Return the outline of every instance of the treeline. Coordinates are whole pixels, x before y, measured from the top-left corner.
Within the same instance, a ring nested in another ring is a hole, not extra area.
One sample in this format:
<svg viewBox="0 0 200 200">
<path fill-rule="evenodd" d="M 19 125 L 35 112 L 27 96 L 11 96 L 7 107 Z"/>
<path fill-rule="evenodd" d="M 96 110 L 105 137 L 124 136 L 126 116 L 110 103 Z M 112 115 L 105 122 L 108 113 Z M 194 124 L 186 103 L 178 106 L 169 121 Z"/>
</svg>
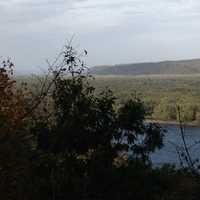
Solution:
<svg viewBox="0 0 200 200">
<path fill-rule="evenodd" d="M 192 59 L 194 60 L 189 60 L 169 61 L 158 62 L 144 63 L 122 64 L 106 66 L 100 66 L 94 67 L 91 69 L 91 73 L 97 75 L 126 75 L 124 76 L 133 75 L 147 75 L 154 74 L 159 75 L 182 74 L 196 74 L 200 73 L 200 67 L 199 69 L 200 63 L 200 59 Z"/>
<path fill-rule="evenodd" d="M 198 86 L 200 85 L 200 81 L 198 76 L 165 76 L 161 77 L 157 76 L 143 76 L 139 77 L 123 76 L 99 76 L 91 83 L 100 91 L 107 87 L 112 89 L 114 93 L 118 98 L 118 103 L 119 105 L 124 102 L 129 98 L 139 97 L 143 101 L 148 113 L 148 118 L 150 119 L 168 121 L 178 121 L 178 114 L 177 107 L 179 107 L 181 112 L 181 118 L 185 123 L 189 122 L 193 122 L 200 125 L 200 91 Z"/>
<path fill-rule="evenodd" d="M 177 169 L 173 166 L 167 165 L 156 168 L 151 164 L 150 154 L 163 147 L 164 130 L 157 124 L 145 124 L 145 116 L 148 114 L 142 101 L 136 97 L 128 99 L 119 105 L 112 91 L 108 89 L 98 93 L 90 83 L 90 77 L 83 74 L 85 68 L 84 64 L 77 55 L 76 51 L 70 46 L 66 45 L 64 50 L 49 68 L 49 74 L 45 77 L 39 78 L 35 89 L 31 88 L 23 81 L 20 88 L 12 78 L 14 64 L 8 60 L 3 62 L 0 68 L 0 193 L 2 200 L 64 200 L 69 199 L 86 200 L 108 200 L 113 199 L 122 200 L 141 199 L 158 200 L 162 199 L 175 200 L 200 199 L 200 187 L 199 162 L 190 158 L 184 150 L 180 153 L 181 168 Z"/>
<path fill-rule="evenodd" d="M 198 102 L 195 102 L 195 99 L 182 96 L 183 99 L 179 99 L 180 97 L 179 98 L 167 97 L 162 98 L 158 105 L 152 105 L 152 108 L 150 105 L 150 109 L 152 109 L 152 113 L 151 116 L 153 119 L 178 121 L 179 120 L 178 111 L 178 106 L 180 109 L 181 113 L 181 117 L 184 122 L 195 122 L 199 124 L 200 122 L 200 106 Z"/>
</svg>

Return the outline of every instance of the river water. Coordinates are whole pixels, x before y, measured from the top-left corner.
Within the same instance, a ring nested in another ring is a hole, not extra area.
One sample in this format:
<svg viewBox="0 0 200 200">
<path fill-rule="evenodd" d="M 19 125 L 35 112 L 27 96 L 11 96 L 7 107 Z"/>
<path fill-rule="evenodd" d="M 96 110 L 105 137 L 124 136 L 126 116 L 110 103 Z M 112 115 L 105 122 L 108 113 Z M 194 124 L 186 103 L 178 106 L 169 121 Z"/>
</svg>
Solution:
<svg viewBox="0 0 200 200">
<path fill-rule="evenodd" d="M 162 125 L 162 126 L 167 132 L 165 133 L 164 142 L 164 146 L 161 150 L 157 150 L 156 152 L 151 155 L 151 159 L 154 164 L 159 166 L 166 163 L 175 164 L 176 166 L 180 165 L 179 157 L 177 151 L 176 152 L 176 147 L 181 148 L 183 147 L 183 142 L 181 138 L 180 128 L 176 125 Z M 191 154 L 191 157 L 194 159 L 200 158 L 200 127 L 192 127 L 189 126 L 185 127 L 185 136 L 186 142 Z"/>
</svg>

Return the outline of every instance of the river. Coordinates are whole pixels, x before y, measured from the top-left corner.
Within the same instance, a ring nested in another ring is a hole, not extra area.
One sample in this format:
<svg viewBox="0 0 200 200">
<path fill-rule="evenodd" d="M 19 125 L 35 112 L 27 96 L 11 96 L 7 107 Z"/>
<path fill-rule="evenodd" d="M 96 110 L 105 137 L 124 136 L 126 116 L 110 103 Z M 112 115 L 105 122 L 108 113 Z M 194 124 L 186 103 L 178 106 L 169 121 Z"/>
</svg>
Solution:
<svg viewBox="0 0 200 200">
<path fill-rule="evenodd" d="M 159 166 L 166 163 L 174 164 L 177 166 L 180 164 L 178 155 L 175 146 L 183 147 L 183 141 L 182 141 L 179 127 L 176 125 L 162 125 L 162 126 L 167 132 L 165 133 L 164 142 L 164 147 L 160 150 L 158 150 L 151 155 L 151 159 L 153 163 L 154 164 Z M 189 148 L 191 155 L 192 158 L 195 159 L 199 158 L 200 160 L 200 127 L 194 127 L 189 126 L 185 127 L 185 136 L 187 145 Z"/>
</svg>

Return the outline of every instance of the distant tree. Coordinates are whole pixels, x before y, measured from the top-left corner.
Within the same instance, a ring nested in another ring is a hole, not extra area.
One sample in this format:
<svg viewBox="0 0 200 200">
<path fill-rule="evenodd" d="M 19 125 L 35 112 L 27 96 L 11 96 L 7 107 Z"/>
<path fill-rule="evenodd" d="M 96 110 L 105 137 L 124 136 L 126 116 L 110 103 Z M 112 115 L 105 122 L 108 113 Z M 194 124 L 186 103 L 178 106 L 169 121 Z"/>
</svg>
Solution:
<svg viewBox="0 0 200 200">
<path fill-rule="evenodd" d="M 156 119 L 165 120 L 177 120 L 177 109 L 176 107 L 177 103 L 176 99 L 168 97 L 165 97 L 161 99 L 160 103 L 156 106 L 155 106 L 153 115 Z"/>
</svg>

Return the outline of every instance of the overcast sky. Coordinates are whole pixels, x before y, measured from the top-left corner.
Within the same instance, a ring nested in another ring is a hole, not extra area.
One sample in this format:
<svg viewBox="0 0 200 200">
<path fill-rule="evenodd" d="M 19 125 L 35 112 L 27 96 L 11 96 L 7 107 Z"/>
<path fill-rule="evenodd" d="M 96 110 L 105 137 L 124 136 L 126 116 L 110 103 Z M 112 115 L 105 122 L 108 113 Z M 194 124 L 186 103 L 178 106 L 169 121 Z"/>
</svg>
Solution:
<svg viewBox="0 0 200 200">
<path fill-rule="evenodd" d="M 46 66 L 45 60 L 48 58 L 53 58 L 63 45 L 65 41 L 75 34 L 74 44 L 78 48 L 87 49 L 89 54 L 85 61 L 91 66 L 95 65 L 155 61 L 177 59 L 200 58 L 200 0 L 0 0 L 0 60 L 8 56 L 12 57 L 16 64 L 18 69 L 27 71 L 32 70 L 37 70 Z"/>
</svg>

